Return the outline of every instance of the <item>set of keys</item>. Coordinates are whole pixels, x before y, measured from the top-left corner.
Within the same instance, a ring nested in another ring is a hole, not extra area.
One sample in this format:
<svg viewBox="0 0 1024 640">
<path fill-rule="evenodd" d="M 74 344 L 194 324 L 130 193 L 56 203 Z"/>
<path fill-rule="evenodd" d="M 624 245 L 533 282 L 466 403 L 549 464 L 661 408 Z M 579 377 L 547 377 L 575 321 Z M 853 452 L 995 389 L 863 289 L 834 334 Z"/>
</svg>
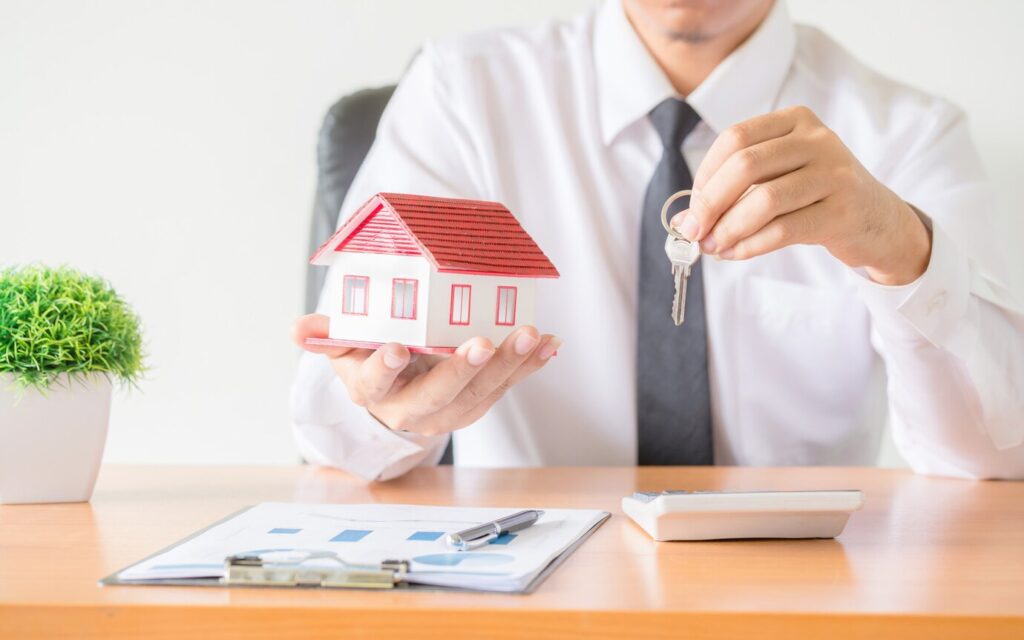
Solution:
<svg viewBox="0 0 1024 640">
<path fill-rule="evenodd" d="M 669 197 L 663 206 L 661 214 L 662 223 L 668 234 L 665 246 L 666 253 L 671 263 L 675 289 L 672 305 L 672 316 L 675 326 L 683 325 L 685 310 L 686 286 L 692 267 L 701 256 L 699 244 L 695 242 L 689 242 L 677 231 L 669 225 L 668 218 L 669 206 L 679 198 L 691 195 L 691 190 L 682 190 Z"/>
</svg>

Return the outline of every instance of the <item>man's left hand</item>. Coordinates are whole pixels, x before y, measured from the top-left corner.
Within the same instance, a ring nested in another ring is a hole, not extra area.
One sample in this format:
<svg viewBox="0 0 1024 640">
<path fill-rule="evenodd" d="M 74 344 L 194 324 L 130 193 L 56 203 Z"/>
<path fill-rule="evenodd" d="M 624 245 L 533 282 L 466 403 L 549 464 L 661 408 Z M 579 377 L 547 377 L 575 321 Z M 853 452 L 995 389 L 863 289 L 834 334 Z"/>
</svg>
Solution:
<svg viewBox="0 0 1024 640">
<path fill-rule="evenodd" d="M 873 177 L 859 162 L 845 144 L 806 107 L 792 107 L 747 120 L 723 132 L 713 144 L 695 175 L 690 208 L 674 217 L 672 223 L 687 239 L 700 241 L 702 252 L 729 260 L 743 260 L 795 244 L 820 244 L 849 267 L 864 267 L 871 280 L 886 285 L 908 284 L 922 275 L 928 265 L 931 249 L 930 232 L 913 208 Z"/>
</svg>

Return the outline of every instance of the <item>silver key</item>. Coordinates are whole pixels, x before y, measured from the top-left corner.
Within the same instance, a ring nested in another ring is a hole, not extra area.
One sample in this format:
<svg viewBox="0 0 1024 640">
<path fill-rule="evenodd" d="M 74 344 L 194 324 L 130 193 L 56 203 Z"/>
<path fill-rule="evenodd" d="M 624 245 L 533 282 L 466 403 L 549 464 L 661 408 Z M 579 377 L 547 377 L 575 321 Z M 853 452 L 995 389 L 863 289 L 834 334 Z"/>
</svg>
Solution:
<svg viewBox="0 0 1024 640">
<path fill-rule="evenodd" d="M 681 326 L 684 320 L 686 291 L 686 285 L 692 266 L 700 256 L 700 249 L 698 243 L 692 243 L 669 234 L 666 240 L 665 250 L 672 266 L 672 276 L 674 280 L 675 290 L 672 305 L 672 317 L 676 326 Z"/>
<path fill-rule="evenodd" d="M 668 212 L 670 207 L 677 199 L 691 195 L 691 190 L 683 190 L 675 193 L 668 198 L 664 204 L 661 213 L 662 224 L 668 234 L 665 247 L 666 253 L 672 265 L 672 274 L 674 281 L 675 289 L 672 307 L 672 317 L 676 326 L 681 326 L 684 320 L 686 289 L 686 285 L 692 266 L 700 258 L 700 248 L 698 243 L 692 243 L 688 241 L 669 225 Z"/>
</svg>

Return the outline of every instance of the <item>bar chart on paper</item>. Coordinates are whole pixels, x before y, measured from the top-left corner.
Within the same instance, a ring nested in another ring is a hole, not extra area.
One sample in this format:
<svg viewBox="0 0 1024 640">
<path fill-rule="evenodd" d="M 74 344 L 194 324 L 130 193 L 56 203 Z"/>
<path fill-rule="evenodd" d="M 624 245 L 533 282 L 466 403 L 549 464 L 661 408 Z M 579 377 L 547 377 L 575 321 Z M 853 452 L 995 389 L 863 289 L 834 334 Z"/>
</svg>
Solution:
<svg viewBox="0 0 1024 640">
<path fill-rule="evenodd" d="M 484 547 L 464 553 L 447 548 L 444 535 L 514 513 L 520 509 L 465 508 L 375 504 L 327 505 L 281 503 L 261 503 L 214 525 L 175 546 L 117 573 L 120 582 L 221 578 L 226 556 L 281 552 L 331 554 L 350 563 L 373 564 L 392 558 L 410 561 L 409 583 L 506 591 L 519 590 L 575 542 L 607 518 L 606 512 L 587 510 L 547 510 L 535 525 L 519 532 L 503 534 Z"/>
</svg>

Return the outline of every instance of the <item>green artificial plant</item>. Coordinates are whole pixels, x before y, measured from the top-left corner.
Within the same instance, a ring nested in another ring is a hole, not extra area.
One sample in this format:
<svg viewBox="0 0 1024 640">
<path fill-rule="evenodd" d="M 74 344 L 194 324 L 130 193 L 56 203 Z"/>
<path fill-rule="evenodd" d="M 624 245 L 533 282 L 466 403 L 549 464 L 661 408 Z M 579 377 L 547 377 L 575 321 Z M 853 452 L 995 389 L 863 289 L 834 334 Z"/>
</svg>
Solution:
<svg viewBox="0 0 1024 640">
<path fill-rule="evenodd" d="M 0 269 L 0 374 L 9 374 L 20 389 L 35 388 L 44 393 L 66 375 L 72 380 L 81 379 L 88 374 L 97 373 L 132 386 L 144 371 L 139 318 L 106 281 L 66 267 L 54 268 L 34 265 Z"/>
</svg>

